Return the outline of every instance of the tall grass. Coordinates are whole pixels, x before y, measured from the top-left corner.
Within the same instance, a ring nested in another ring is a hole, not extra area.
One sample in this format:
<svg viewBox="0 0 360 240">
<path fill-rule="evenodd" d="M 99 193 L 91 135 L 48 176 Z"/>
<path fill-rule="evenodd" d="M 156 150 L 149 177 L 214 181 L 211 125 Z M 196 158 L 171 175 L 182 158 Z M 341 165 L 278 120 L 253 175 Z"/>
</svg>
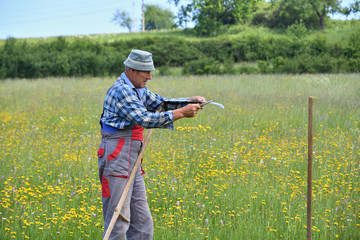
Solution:
<svg viewBox="0 0 360 240">
<path fill-rule="evenodd" d="M 225 111 L 210 104 L 193 119 L 180 120 L 175 123 L 175 131 L 155 129 L 143 163 L 148 194 L 148 200 L 153 215 L 155 232 L 154 239 L 288 239 L 305 238 L 306 232 L 307 122 L 307 96 L 314 96 L 314 136 L 313 239 L 359 239 L 360 221 L 359 173 L 360 163 L 359 158 L 360 86 L 358 74 L 345 75 L 260 75 L 189 77 L 155 77 L 147 86 L 153 91 L 167 97 L 179 97 L 201 95 L 219 102 L 225 106 Z M 34 81 L 28 80 L 0 81 L 0 141 L 1 235 L 3 239 L 100 239 L 102 234 L 102 216 L 96 152 L 100 139 L 98 122 L 105 92 L 115 79 L 83 78 L 54 78 Z"/>
</svg>

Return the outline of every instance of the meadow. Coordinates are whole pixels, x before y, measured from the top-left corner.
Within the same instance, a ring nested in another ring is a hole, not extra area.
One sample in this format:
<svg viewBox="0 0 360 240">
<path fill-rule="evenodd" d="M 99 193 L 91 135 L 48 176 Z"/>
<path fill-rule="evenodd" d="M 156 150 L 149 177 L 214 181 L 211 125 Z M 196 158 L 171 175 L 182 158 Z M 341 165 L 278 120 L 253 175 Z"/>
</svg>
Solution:
<svg viewBox="0 0 360 240">
<path fill-rule="evenodd" d="M 174 131 L 155 129 L 145 155 L 143 164 L 149 204 L 154 218 L 154 239 L 216 239 L 220 240 L 239 239 L 306 239 L 307 145 L 308 97 L 314 96 L 314 137 L 313 204 L 312 227 L 313 239 L 360 239 L 360 74 L 306 75 L 252 75 L 187 77 L 181 76 L 155 76 L 148 84 L 149 89 L 166 97 L 183 97 L 201 95 L 209 99 L 214 99 L 226 106 L 224 110 L 209 104 L 193 119 L 182 119 L 176 122 Z M 116 78 L 52 78 L 33 80 L 0 80 L 0 197 L 0 239 L 102 239 L 102 212 L 100 186 L 98 178 L 96 153 L 100 139 L 98 123 L 106 91 Z"/>
</svg>

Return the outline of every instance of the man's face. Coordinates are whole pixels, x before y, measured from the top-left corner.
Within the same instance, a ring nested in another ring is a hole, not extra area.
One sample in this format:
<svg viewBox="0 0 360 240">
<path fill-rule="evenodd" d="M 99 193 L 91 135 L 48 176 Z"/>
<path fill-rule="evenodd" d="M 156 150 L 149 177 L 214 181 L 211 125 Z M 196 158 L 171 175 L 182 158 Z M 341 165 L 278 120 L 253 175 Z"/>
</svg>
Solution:
<svg viewBox="0 0 360 240">
<path fill-rule="evenodd" d="M 143 88 L 145 87 L 148 80 L 151 80 L 151 72 L 149 71 L 140 71 L 132 69 L 130 69 L 130 76 L 128 76 L 129 80 L 131 81 L 135 88 Z"/>
</svg>

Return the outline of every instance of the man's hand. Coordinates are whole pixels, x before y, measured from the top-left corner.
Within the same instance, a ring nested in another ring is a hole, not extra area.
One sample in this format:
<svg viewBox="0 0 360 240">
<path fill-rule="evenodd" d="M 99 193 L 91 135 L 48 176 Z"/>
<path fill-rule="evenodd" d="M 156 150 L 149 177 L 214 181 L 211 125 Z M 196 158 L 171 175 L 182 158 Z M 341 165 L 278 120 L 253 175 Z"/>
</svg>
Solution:
<svg viewBox="0 0 360 240">
<path fill-rule="evenodd" d="M 202 102 L 206 101 L 204 97 L 199 96 L 196 96 L 189 98 L 189 100 L 197 102 Z"/>
<path fill-rule="evenodd" d="M 203 108 L 199 105 L 201 104 L 189 104 L 184 107 L 177 109 L 173 111 L 173 121 L 175 121 L 182 118 L 186 118 L 195 117 L 195 116 L 199 109 L 201 109 Z"/>
</svg>

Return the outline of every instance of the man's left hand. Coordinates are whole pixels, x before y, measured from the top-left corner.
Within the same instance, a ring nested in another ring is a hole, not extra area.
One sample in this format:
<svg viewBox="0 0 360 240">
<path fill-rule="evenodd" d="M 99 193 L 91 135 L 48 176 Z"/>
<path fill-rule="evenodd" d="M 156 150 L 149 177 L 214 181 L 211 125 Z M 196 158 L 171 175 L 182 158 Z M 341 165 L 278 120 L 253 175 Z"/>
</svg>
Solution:
<svg viewBox="0 0 360 240">
<path fill-rule="evenodd" d="M 206 101 L 204 97 L 200 96 L 196 96 L 189 98 L 189 100 L 194 101 L 202 102 Z"/>
</svg>

